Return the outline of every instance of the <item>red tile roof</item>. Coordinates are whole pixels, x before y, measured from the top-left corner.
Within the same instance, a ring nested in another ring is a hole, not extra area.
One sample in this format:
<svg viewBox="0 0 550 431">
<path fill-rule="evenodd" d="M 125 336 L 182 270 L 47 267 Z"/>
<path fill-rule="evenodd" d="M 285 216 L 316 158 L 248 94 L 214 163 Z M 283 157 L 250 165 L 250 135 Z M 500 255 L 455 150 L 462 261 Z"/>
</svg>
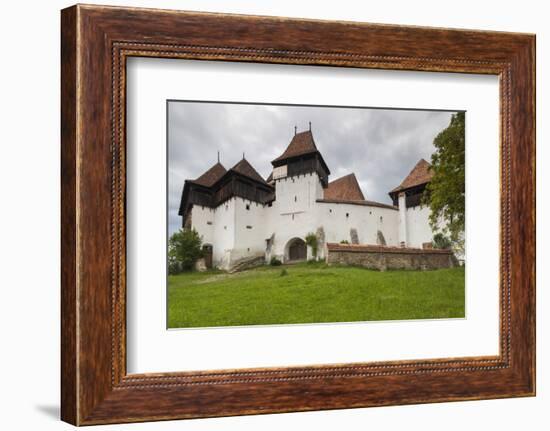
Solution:
<svg viewBox="0 0 550 431">
<path fill-rule="evenodd" d="M 282 155 L 272 161 L 274 162 L 297 156 L 302 155 L 313 153 L 318 151 L 313 138 L 312 132 L 309 130 L 295 134 L 290 143 Z"/>
<path fill-rule="evenodd" d="M 363 201 L 366 200 L 364 196 L 354 173 L 352 173 L 329 182 L 328 186 L 324 191 L 324 199 L 329 200 Z"/>
<path fill-rule="evenodd" d="M 244 157 L 234 166 L 230 170 L 238 173 L 261 183 L 266 184 L 266 181 L 262 177 L 252 166 Z"/>
<path fill-rule="evenodd" d="M 209 169 L 195 180 L 191 180 L 192 183 L 198 184 L 206 187 L 210 187 L 214 184 L 227 172 L 225 168 L 222 164 L 218 162 Z"/>
<path fill-rule="evenodd" d="M 420 185 L 428 183 L 433 177 L 433 173 L 431 170 L 431 166 L 425 159 L 420 159 L 419 161 L 407 176 L 398 187 L 394 188 L 390 193 L 393 193 L 401 191 Z"/>
</svg>

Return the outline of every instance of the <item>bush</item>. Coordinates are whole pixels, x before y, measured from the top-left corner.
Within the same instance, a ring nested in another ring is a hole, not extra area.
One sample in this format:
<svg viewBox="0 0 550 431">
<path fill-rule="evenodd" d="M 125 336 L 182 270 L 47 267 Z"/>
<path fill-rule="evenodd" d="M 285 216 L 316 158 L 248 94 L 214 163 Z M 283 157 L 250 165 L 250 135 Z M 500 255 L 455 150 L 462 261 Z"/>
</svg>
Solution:
<svg viewBox="0 0 550 431">
<path fill-rule="evenodd" d="M 169 264 L 168 266 L 170 274 L 175 274 L 184 271 L 192 270 L 196 261 L 203 256 L 202 247 L 202 240 L 198 233 L 195 229 L 181 229 L 172 235 L 169 240 L 169 249 L 168 254 Z"/>
<path fill-rule="evenodd" d="M 169 275 L 174 275 L 182 272 L 182 267 L 180 263 L 179 262 L 171 261 L 168 264 L 168 271 Z"/>
<path fill-rule="evenodd" d="M 288 273 L 286 269 L 282 269 L 280 273 L 280 276 L 287 276 L 288 274 Z"/>
<path fill-rule="evenodd" d="M 438 233 L 434 235 L 432 243 L 434 248 L 437 249 L 450 249 L 452 244 L 450 239 L 441 233 Z"/>
<path fill-rule="evenodd" d="M 282 264 L 281 260 L 280 260 L 274 256 L 273 256 L 270 261 L 270 265 L 273 266 L 278 266 L 282 265 Z"/>
<path fill-rule="evenodd" d="M 340 241 L 340 244 L 349 244 L 349 241 L 347 240 L 344 240 Z"/>
<path fill-rule="evenodd" d="M 305 238 L 305 241 L 306 245 L 310 246 L 312 250 L 312 254 L 315 259 L 317 257 L 318 247 L 318 243 L 317 236 L 313 233 L 308 233 Z"/>
</svg>

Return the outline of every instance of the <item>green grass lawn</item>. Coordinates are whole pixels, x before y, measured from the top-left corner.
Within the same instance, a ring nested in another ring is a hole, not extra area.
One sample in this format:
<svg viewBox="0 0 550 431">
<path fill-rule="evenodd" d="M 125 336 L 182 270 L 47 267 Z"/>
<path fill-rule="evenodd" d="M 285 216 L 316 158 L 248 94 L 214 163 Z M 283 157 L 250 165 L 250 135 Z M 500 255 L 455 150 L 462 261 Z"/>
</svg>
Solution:
<svg viewBox="0 0 550 431">
<path fill-rule="evenodd" d="M 465 268 L 457 268 L 428 271 L 390 271 L 382 272 L 353 267 L 329 266 L 322 263 L 305 263 L 294 265 L 274 267 L 267 266 L 235 274 L 229 274 L 216 271 L 185 273 L 168 277 L 168 327 L 173 328 L 303 323 L 338 322 L 465 317 Z M 288 275 L 280 275 L 284 268 Z"/>
</svg>

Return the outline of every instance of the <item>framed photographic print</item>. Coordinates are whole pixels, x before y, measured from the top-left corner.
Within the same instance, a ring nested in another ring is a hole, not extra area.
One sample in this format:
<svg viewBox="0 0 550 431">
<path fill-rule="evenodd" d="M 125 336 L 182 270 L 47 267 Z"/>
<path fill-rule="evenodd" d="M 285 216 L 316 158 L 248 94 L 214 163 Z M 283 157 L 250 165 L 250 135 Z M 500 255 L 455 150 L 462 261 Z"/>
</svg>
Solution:
<svg viewBox="0 0 550 431">
<path fill-rule="evenodd" d="M 535 64 L 534 35 L 79 5 L 62 11 L 62 420 L 80 425 L 526 396 L 535 395 Z"/>
</svg>

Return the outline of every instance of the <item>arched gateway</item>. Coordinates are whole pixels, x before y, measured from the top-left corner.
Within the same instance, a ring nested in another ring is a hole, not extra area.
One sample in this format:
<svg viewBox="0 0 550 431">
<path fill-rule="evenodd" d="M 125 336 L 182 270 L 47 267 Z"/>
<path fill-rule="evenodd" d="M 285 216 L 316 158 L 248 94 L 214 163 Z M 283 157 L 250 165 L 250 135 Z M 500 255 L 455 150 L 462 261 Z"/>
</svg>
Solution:
<svg viewBox="0 0 550 431">
<path fill-rule="evenodd" d="M 300 238 L 293 238 L 288 241 L 285 247 L 285 262 L 293 262 L 306 260 L 307 256 L 307 247 L 305 241 Z"/>
</svg>

